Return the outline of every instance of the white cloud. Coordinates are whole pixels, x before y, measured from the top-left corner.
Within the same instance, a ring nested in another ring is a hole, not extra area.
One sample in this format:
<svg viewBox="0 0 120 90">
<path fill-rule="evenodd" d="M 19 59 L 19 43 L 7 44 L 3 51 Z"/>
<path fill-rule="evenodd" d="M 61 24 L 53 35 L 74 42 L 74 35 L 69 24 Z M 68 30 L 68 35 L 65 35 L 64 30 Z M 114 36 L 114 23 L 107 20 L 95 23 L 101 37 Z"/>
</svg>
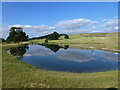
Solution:
<svg viewBox="0 0 120 90">
<path fill-rule="evenodd" d="M 17 25 L 12 25 L 8 27 L 22 27 L 24 29 L 32 29 L 38 31 L 53 30 L 56 28 L 51 26 L 45 25 L 40 25 L 36 26 L 28 25 L 19 25 L 15 24 Z"/>
<path fill-rule="evenodd" d="M 84 27 L 94 23 L 98 23 L 96 21 L 92 21 L 88 19 L 84 19 L 80 18 L 82 19 L 76 19 L 63 21 L 59 21 L 56 25 L 56 27 L 66 29 L 76 29 Z"/>
<path fill-rule="evenodd" d="M 23 25 L 19 25 L 17 24 L 15 25 L 9 25 L 9 29 L 11 27 L 23 27 Z"/>
<path fill-rule="evenodd" d="M 34 26 L 28 25 L 24 25 L 25 28 L 32 28 Z"/>
<path fill-rule="evenodd" d="M 96 29 L 96 26 L 93 26 L 92 29 Z"/>
<path fill-rule="evenodd" d="M 109 20 L 105 23 L 105 27 L 109 27 L 113 26 L 118 25 L 118 19 L 111 19 Z"/>
<path fill-rule="evenodd" d="M 108 19 L 110 20 L 106 20 L 106 21 L 103 25 L 106 31 L 113 31 L 118 30 L 118 26 L 119 20 L 117 19 Z"/>
<path fill-rule="evenodd" d="M 65 33 L 70 35 L 74 34 L 87 33 L 92 33 L 96 32 L 94 33 L 100 32 L 102 31 L 93 29 L 93 27 L 90 28 L 85 28 L 72 30 L 67 30 L 59 31 L 59 33 Z"/>
<path fill-rule="evenodd" d="M 32 27 L 38 31 L 40 31 L 45 30 L 43 31 L 48 30 L 54 30 L 56 28 L 51 26 L 45 25 L 41 25 L 37 26 L 34 26 Z"/>
<path fill-rule="evenodd" d="M 2 27 L 2 31 L 0 31 L 1 34 L 2 32 L 2 36 L 0 36 L 1 38 L 4 37 L 2 38 L 7 38 L 9 33 L 10 28 L 13 27 L 22 27 L 25 32 L 30 36 L 28 37 L 33 37 L 40 36 L 50 33 L 52 33 L 55 29 L 56 28 L 51 26 L 45 25 L 39 25 L 35 26 L 31 25 L 22 25 L 18 24 L 12 25 L 3 24 Z"/>
<path fill-rule="evenodd" d="M 118 26 L 118 20 L 117 18 L 107 19 L 103 20 L 101 23 L 95 24 L 93 24 L 98 22 L 90 20 L 89 19 L 85 19 L 81 18 L 82 19 L 74 19 L 70 20 L 58 21 L 59 22 L 54 25 L 55 26 L 43 25 L 35 25 L 37 26 L 30 25 L 26 24 L 28 25 L 22 25 L 18 24 L 12 25 L 3 25 L 2 30 L 2 35 L 5 39 L 7 37 L 9 33 L 9 29 L 12 27 L 22 27 L 25 32 L 30 36 L 28 37 L 34 37 L 46 35 L 51 33 L 55 31 L 57 31 L 59 33 L 74 34 L 85 33 L 100 32 L 115 32 L 119 30 L 117 29 L 120 29 Z M 0 32 L 1 34 L 1 30 Z"/>
<path fill-rule="evenodd" d="M 117 30 L 118 30 L 118 27 L 113 28 Z"/>
</svg>

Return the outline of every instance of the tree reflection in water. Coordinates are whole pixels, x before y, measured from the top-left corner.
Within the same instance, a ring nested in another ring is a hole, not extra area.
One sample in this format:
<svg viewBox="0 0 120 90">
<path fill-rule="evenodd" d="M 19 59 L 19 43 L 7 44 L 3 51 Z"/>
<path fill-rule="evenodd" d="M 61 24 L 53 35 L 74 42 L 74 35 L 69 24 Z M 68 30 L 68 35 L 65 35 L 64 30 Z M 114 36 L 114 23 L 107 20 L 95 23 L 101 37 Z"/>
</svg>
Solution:
<svg viewBox="0 0 120 90">
<path fill-rule="evenodd" d="M 28 45 L 24 44 L 26 45 L 22 45 L 18 47 L 10 48 L 8 51 L 10 54 L 16 57 L 22 58 L 23 56 L 29 48 Z M 45 48 L 49 48 L 51 51 L 56 52 L 61 48 L 68 49 L 70 47 L 68 45 L 62 46 L 50 44 L 38 44 L 41 46 L 45 46 Z"/>
<path fill-rule="evenodd" d="M 10 54 L 16 57 L 22 58 L 23 56 L 29 48 L 28 45 L 24 44 L 26 45 L 22 45 L 18 47 L 10 48 L 9 51 Z"/>
<path fill-rule="evenodd" d="M 47 48 L 48 48 L 54 52 L 56 52 L 61 48 L 68 49 L 69 47 L 69 45 L 62 46 L 50 44 L 40 44 L 38 45 L 45 46 Z"/>
</svg>

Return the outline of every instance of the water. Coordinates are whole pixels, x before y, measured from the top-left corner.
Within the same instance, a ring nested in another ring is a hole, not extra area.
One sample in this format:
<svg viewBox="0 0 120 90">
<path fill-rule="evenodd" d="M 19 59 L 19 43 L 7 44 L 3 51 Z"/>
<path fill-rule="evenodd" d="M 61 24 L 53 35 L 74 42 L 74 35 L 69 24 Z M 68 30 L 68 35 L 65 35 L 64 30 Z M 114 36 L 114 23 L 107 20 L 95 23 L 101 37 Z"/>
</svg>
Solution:
<svg viewBox="0 0 120 90">
<path fill-rule="evenodd" d="M 100 72 L 113 70 L 117 70 L 118 68 L 118 54 L 120 53 L 115 53 L 106 51 L 98 50 L 80 49 L 76 48 L 72 48 L 67 45 L 63 47 L 56 45 L 48 45 L 42 44 L 40 45 L 23 45 L 19 47 L 15 48 L 11 48 L 8 52 L 9 53 L 19 58 L 20 58 L 20 60 L 32 65 L 38 68 L 42 69 L 58 71 L 72 72 L 76 73 L 87 72 Z"/>
</svg>

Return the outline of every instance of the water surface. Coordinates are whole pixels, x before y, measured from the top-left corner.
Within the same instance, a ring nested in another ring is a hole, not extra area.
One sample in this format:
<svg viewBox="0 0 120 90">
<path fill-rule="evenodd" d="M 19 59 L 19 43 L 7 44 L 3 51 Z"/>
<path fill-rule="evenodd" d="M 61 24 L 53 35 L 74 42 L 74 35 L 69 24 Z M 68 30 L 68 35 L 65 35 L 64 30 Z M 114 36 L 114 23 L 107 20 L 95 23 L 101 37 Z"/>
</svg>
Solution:
<svg viewBox="0 0 120 90">
<path fill-rule="evenodd" d="M 72 48 L 67 45 L 66 46 L 50 45 L 46 44 L 43 44 L 39 45 L 28 45 L 30 46 L 25 45 L 15 48 L 11 48 L 9 51 L 9 53 L 17 57 L 20 57 L 21 59 L 21 61 L 23 61 L 36 67 L 42 69 L 52 70 L 57 71 L 74 72 L 76 73 L 87 72 L 100 72 L 113 70 L 117 70 L 118 68 L 118 53 L 111 52 L 99 50 L 80 49 L 76 48 Z"/>
</svg>

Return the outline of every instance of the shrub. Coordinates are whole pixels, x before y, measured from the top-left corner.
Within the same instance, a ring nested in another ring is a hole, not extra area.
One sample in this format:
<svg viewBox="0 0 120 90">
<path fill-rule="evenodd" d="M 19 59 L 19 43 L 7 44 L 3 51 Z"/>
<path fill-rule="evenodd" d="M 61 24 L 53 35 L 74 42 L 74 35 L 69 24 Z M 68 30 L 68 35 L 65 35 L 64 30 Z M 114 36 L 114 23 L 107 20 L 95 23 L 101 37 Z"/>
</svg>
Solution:
<svg viewBox="0 0 120 90">
<path fill-rule="evenodd" d="M 48 43 L 48 39 L 45 39 L 45 43 Z"/>
<path fill-rule="evenodd" d="M 65 35 L 65 39 L 69 39 L 69 36 L 67 35 Z"/>
<path fill-rule="evenodd" d="M 0 43 L 5 42 L 6 42 L 5 39 L 1 38 L 0 39 Z"/>
</svg>

